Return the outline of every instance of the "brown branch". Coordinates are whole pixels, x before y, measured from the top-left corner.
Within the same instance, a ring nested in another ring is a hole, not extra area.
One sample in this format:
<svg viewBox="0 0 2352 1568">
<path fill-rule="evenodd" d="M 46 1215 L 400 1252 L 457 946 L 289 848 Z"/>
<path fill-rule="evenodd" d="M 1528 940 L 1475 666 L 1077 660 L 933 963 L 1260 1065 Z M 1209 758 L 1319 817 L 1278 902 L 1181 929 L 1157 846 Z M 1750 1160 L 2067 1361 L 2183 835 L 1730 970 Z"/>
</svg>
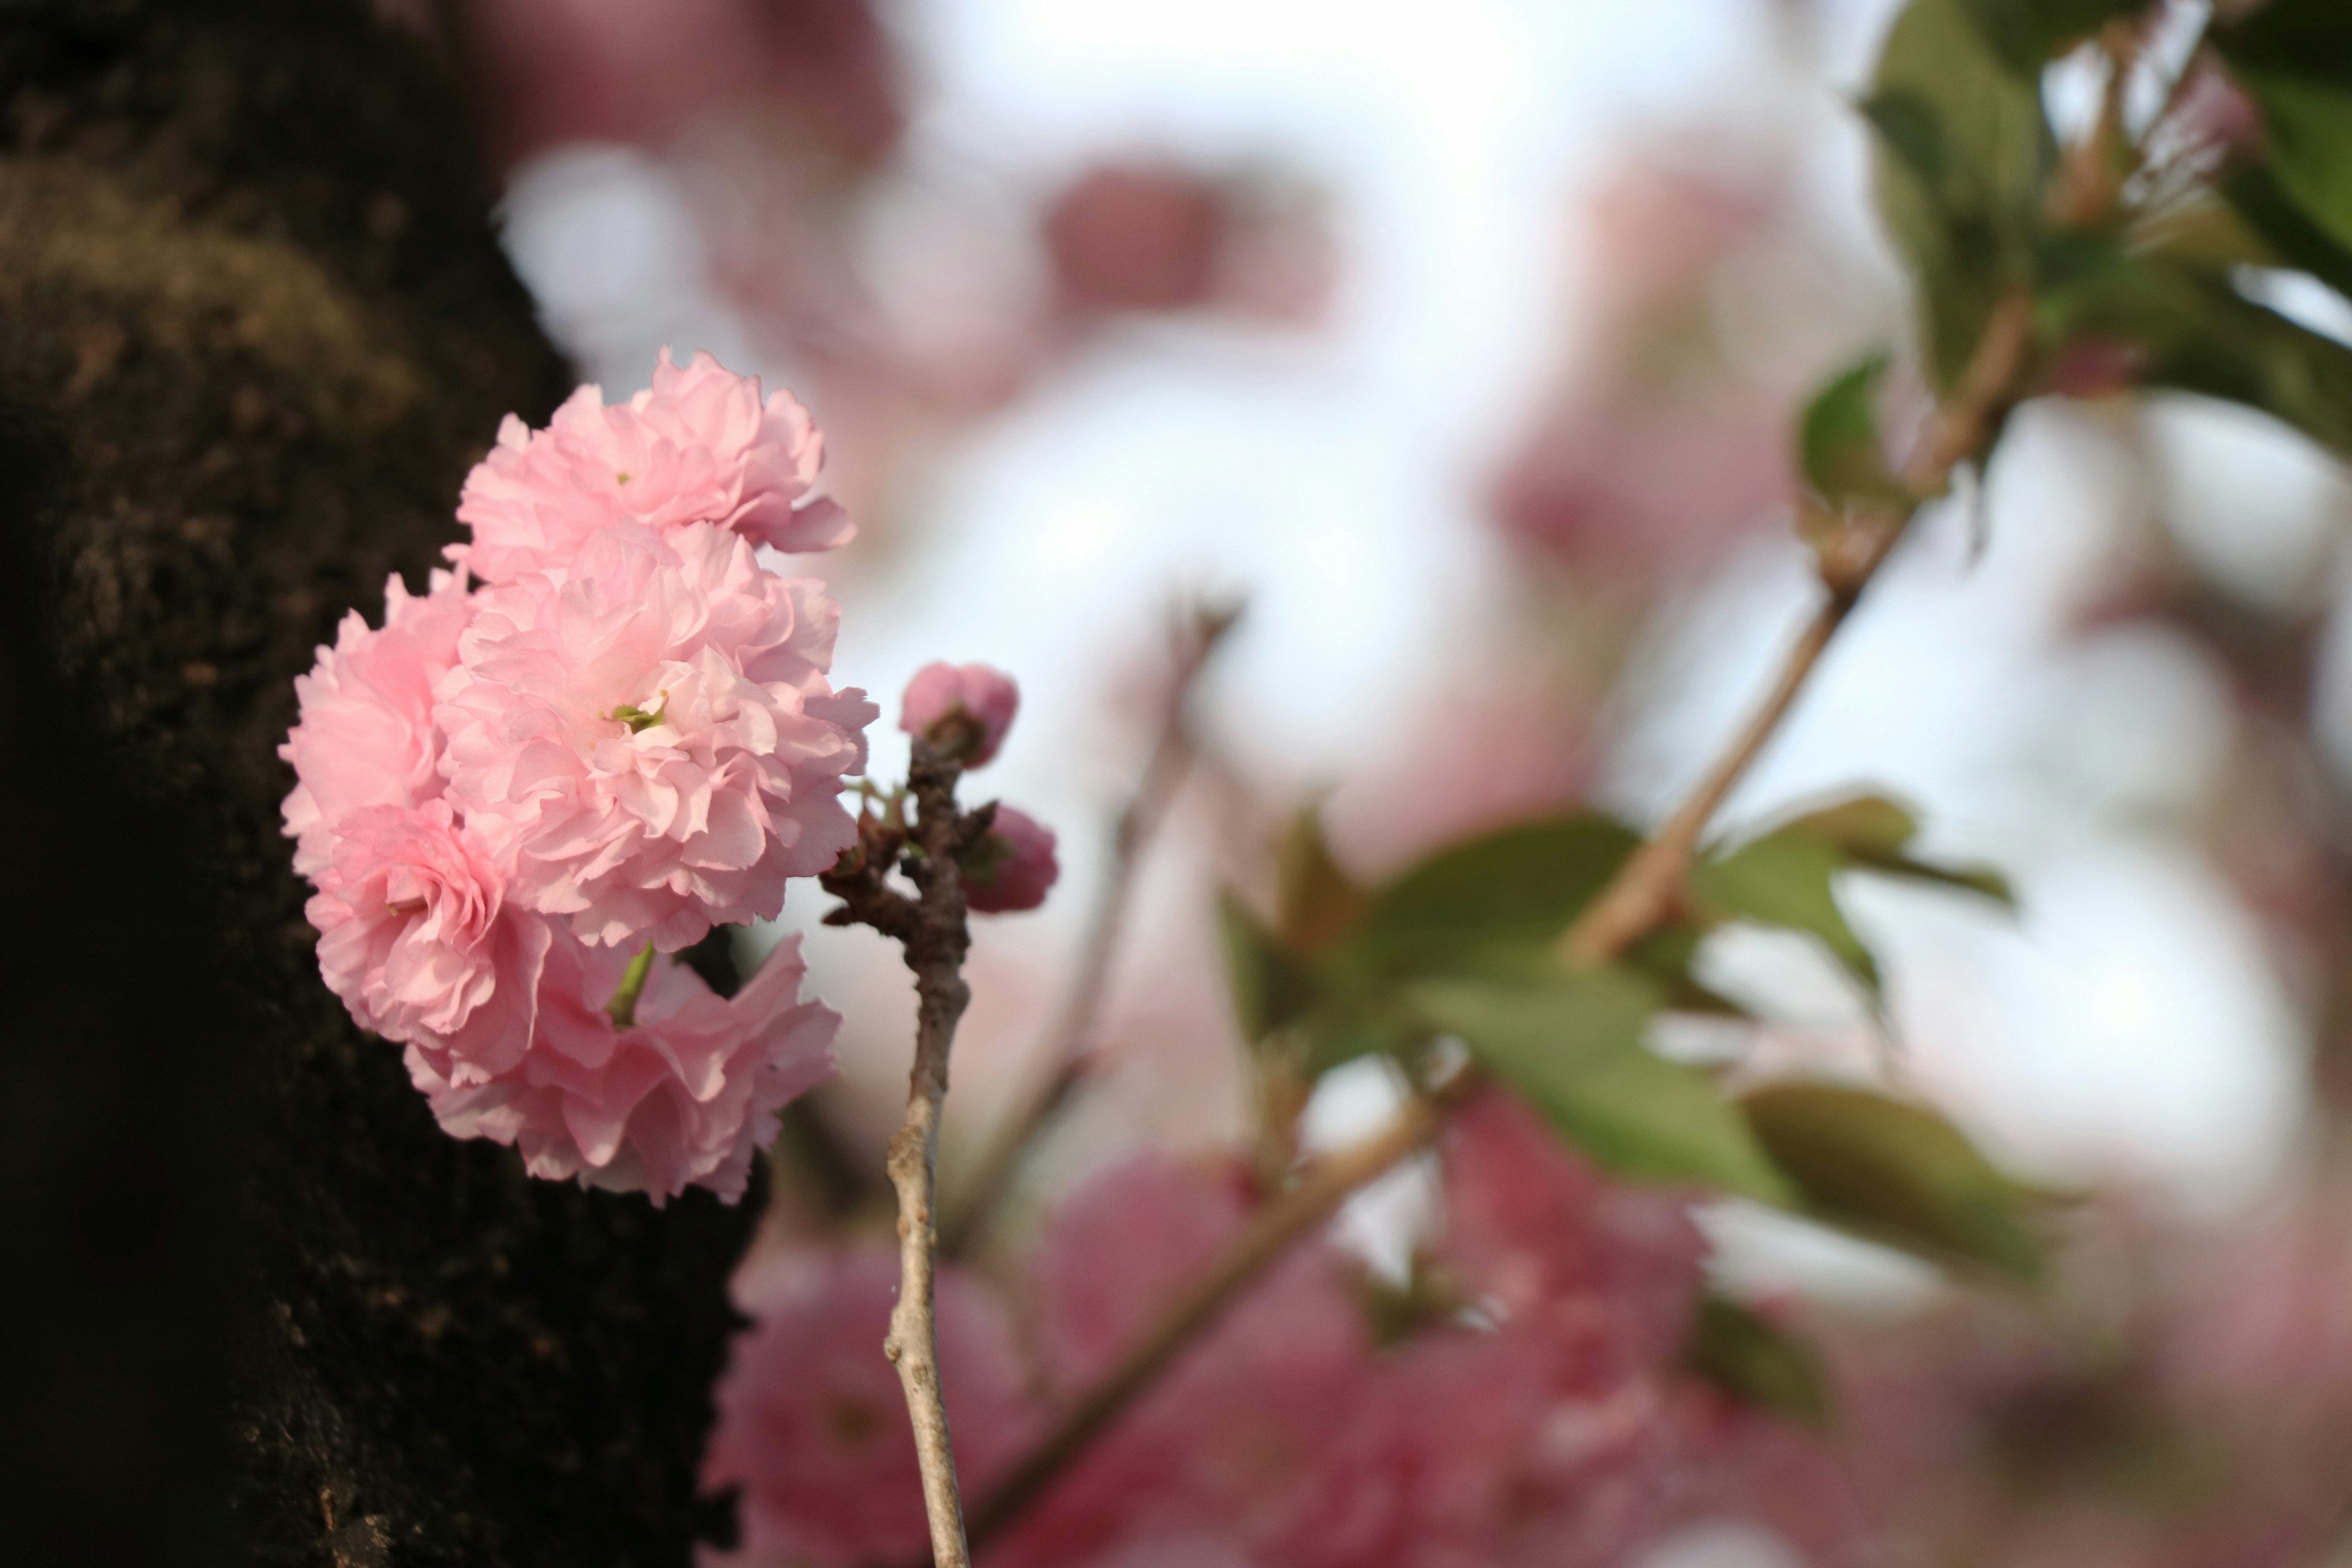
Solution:
<svg viewBox="0 0 2352 1568">
<path fill-rule="evenodd" d="M 1098 889 L 1085 940 L 1055 1023 L 1038 1056 L 1049 1076 L 1041 1089 L 1004 1121 L 982 1153 L 946 1227 L 941 1246 L 952 1257 L 985 1237 L 1029 1150 L 1060 1113 L 1089 1069 L 1088 1053 L 1127 921 L 1139 867 L 1192 761 L 1193 750 L 1187 721 L 1188 698 L 1207 663 L 1241 613 L 1238 605 L 1195 608 L 1181 617 L 1175 634 L 1169 689 L 1158 732 L 1134 790 L 1115 823 L 1109 868 Z"/>
<path fill-rule="evenodd" d="M 895 830 L 867 831 L 847 867 L 824 878 L 824 885 L 845 901 L 827 920 L 868 923 L 901 943 L 919 994 L 918 1027 L 906 1116 L 889 1145 L 885 1165 L 898 1198 L 901 1281 L 883 1349 L 898 1372 L 914 1430 L 935 1568 L 969 1568 L 970 1561 L 939 1373 L 934 1304 L 936 1156 L 939 1126 L 948 1089 L 950 1050 L 971 993 L 960 972 L 969 946 L 969 927 L 959 859 L 992 826 L 992 807 L 960 815 L 954 795 L 961 766 L 919 737 L 914 740 L 908 788 L 918 809 L 903 866 L 920 895 L 912 900 L 887 885 L 901 847 Z"/>
<path fill-rule="evenodd" d="M 1631 858 L 1569 930 L 1562 945 L 1570 963 L 1586 968 L 1611 961 L 1670 914 L 1705 828 L 1780 725 L 1822 655 L 1904 531 L 1909 510 L 1852 520 L 1823 549 L 1822 575 L 1827 596 L 1796 639 L 1765 700 L 1685 801 Z M 1907 489 L 1921 500 L 1944 492 L 1957 467 L 1980 454 L 2013 402 L 2030 343 L 2031 303 L 2022 296 L 2011 296 L 1998 306 L 1949 405 L 1938 413 L 1904 475 Z"/>
<path fill-rule="evenodd" d="M 1052 1429 L 974 1511 L 971 1539 L 983 1544 L 1013 1520 L 1250 1285 L 1300 1237 L 1327 1222 L 1350 1195 L 1430 1142 L 1444 1123 L 1440 1106 L 1431 1099 L 1416 1098 L 1381 1132 L 1312 1164 L 1297 1183 L 1257 1211 L 1210 1270 L 1196 1281 L 1107 1376 L 1062 1415 Z"/>
<path fill-rule="evenodd" d="M 1432 1141 L 1446 1109 L 1479 1080 L 1475 1069 L 1460 1072 L 1438 1093 L 1414 1100 L 1387 1128 L 1312 1166 L 1304 1178 L 1262 1209 L 1229 1249 L 1097 1386 L 1081 1397 L 974 1514 L 974 1540 L 988 1540 L 1033 1502 L 1091 1438 L 1110 1425 L 1222 1311 L 1294 1242 L 1321 1226 L 1352 1194 Z M 1562 941 L 1571 962 L 1598 964 L 1615 958 L 1669 915 L 1705 826 L 1780 723 L 1827 645 L 1891 550 L 1913 509 L 1896 514 L 1855 518 L 1822 551 L 1822 578 L 1830 597 L 1801 635 L 1763 705 L 1682 807 L 1619 871 Z M 1907 489 L 1921 500 L 1943 492 L 1959 464 L 1980 458 L 2013 404 L 2029 363 L 2031 301 L 2013 296 L 1999 304 L 1950 403 L 1937 413 L 1904 475 Z"/>
</svg>

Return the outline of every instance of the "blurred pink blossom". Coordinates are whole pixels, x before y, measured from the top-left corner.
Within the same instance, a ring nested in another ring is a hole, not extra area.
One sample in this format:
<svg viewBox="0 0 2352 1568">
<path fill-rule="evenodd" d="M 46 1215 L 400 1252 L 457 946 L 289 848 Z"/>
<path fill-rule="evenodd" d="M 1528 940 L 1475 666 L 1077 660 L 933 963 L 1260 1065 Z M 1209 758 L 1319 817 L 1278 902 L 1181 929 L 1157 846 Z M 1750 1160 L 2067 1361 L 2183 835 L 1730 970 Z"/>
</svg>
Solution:
<svg viewBox="0 0 2352 1568">
<path fill-rule="evenodd" d="M 833 1075 L 832 1043 L 840 1016 L 798 994 L 805 971 L 796 937 L 785 941 L 733 998 L 721 999 L 684 963 L 656 959 L 627 1026 L 616 1023 L 605 1005 L 621 985 L 628 954 L 581 945 L 558 930 L 548 951 L 530 1050 L 488 1081 L 462 1081 L 452 1052 L 412 1043 L 405 1058 L 412 1076 L 447 1132 L 517 1146 L 530 1174 L 619 1191 L 645 1191 L 657 1207 L 692 1184 L 705 1185 L 731 1204 L 745 1191 L 753 1152 L 774 1141 L 781 1107 Z"/>
<path fill-rule="evenodd" d="M 510 414 L 501 425 L 496 447 L 467 476 L 457 515 L 473 530 L 471 542 L 449 546 L 446 553 L 489 583 L 566 566 L 599 530 L 629 521 L 663 532 L 709 521 L 784 552 L 824 551 L 848 542 L 856 526 L 835 501 L 813 494 L 823 460 L 823 437 L 792 394 L 780 389 L 761 402 L 759 378 L 733 375 L 705 352 L 681 370 L 664 348 L 649 387 L 622 405 L 605 405 L 597 385 L 583 385 L 559 408 L 546 430 L 533 431 Z"/>
<path fill-rule="evenodd" d="M 511 865 L 511 895 L 528 909 L 565 917 L 582 942 L 683 949 L 716 925 L 776 916 L 788 878 L 822 872 L 855 840 L 855 826 L 837 800 L 843 775 L 864 768 L 864 728 L 877 711 L 856 689 L 835 694 L 825 681 L 838 611 L 815 580 L 782 578 L 759 565 L 746 539 L 709 523 L 657 534 L 625 523 L 593 535 L 572 563 L 485 589 L 435 710 L 448 737 L 444 770 L 470 825 Z"/>
<path fill-rule="evenodd" d="M 1042 220 L 1042 236 L 1060 310 L 1075 319 L 1113 313 L 1218 309 L 1265 319 L 1308 322 L 1320 314 L 1335 282 L 1337 265 L 1318 192 L 1296 177 L 1271 170 L 1204 171 L 1165 158 L 1134 157 L 1106 161 L 1087 169 L 1054 197 Z"/>
<path fill-rule="evenodd" d="M 740 1550 L 699 1554 L 704 1568 L 778 1568 L 893 1563 L 920 1554 L 928 1542 L 915 1447 L 898 1375 L 880 1352 L 899 1280 L 894 1251 L 869 1247 L 830 1254 L 803 1254 L 768 1266 L 739 1285 L 738 1299 L 754 1324 L 736 1338 L 715 1395 L 719 1414 L 700 1474 L 706 1490 L 740 1486 Z M 982 1496 L 1028 1439 L 1037 1422 L 1015 1343 L 993 1293 L 951 1264 L 937 1272 L 935 1300 L 942 1391 L 950 1420 L 959 1479 L 968 1496 Z"/>
<path fill-rule="evenodd" d="M 1735 384 L 1648 392 L 1616 387 L 1574 395 L 1547 411 L 1499 481 L 1494 505 L 1506 531 L 1517 541 L 1607 577 L 1641 579 L 1702 567 L 1786 497 L 1792 479 L 1786 409 L 1781 400 Z"/>
<path fill-rule="evenodd" d="M 1301 1247 L 1234 1305 L 1064 1477 L 990 1554 L 992 1568 L 1087 1563 L 1155 1542 L 1186 1542 L 1213 1562 L 1229 1546 L 1258 1563 L 1261 1538 L 1278 1523 L 1293 1489 L 1331 1436 L 1370 1359 L 1369 1335 L 1339 1259 L 1322 1246 Z M 1248 1194 L 1238 1165 L 1146 1154 L 1087 1181 L 1050 1218 L 1034 1266 L 1042 1341 L 1055 1386 L 1066 1393 L 1084 1387 L 1127 1351 L 1242 1226 Z"/>
<path fill-rule="evenodd" d="M 899 728 L 909 735 L 922 735 L 959 757 L 967 770 L 981 767 L 995 757 L 1016 715 L 1019 700 L 1017 686 L 1010 677 L 989 666 L 976 663 L 959 666 L 936 661 L 919 669 L 905 688 Z"/>
<path fill-rule="evenodd" d="M 1711 306 L 1711 286 L 1723 265 L 1767 233 L 1774 199 L 1758 185 L 1639 157 L 1623 165 L 1592 197 L 1588 230 L 1597 240 L 1578 317 L 1584 327 L 1575 359 L 1502 466 L 1492 505 L 1506 535 L 1523 546 L 1601 578 L 1644 584 L 1704 567 L 1786 495 L 1791 480 L 1786 390 L 1759 384 L 1725 359 Z"/>
<path fill-rule="evenodd" d="M 1216 184 L 1179 166 L 1157 163 L 1107 164 L 1086 173 L 1057 197 L 1044 220 L 1044 234 L 1058 291 L 1070 308 L 1097 310 L 1166 310 L 1205 303 L 1210 294 L 1228 217 Z"/>
<path fill-rule="evenodd" d="M 661 144 L 693 121 L 739 102 L 778 106 L 817 145 L 834 155 L 870 163 L 896 143 L 903 121 L 897 67 L 887 34 L 866 0 L 672 0 L 652 6 L 631 0 L 478 0 L 463 10 L 488 83 L 481 95 L 495 148 L 509 163 L 543 146 L 579 139 Z"/>
<path fill-rule="evenodd" d="M 961 868 L 968 907 L 976 913 L 1017 912 L 1039 908 L 1058 878 L 1055 835 L 1018 809 L 998 805 L 992 827 L 979 847 L 964 859 Z"/>
</svg>

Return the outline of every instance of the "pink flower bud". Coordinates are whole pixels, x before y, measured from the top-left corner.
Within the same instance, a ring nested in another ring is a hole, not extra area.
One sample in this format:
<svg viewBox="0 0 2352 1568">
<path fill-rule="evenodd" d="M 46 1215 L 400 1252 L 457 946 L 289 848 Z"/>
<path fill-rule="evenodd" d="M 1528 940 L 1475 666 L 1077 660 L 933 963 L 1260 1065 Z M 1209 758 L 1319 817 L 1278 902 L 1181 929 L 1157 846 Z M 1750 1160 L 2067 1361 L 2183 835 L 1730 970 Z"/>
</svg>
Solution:
<svg viewBox="0 0 2352 1568">
<path fill-rule="evenodd" d="M 903 697 L 900 727 L 907 733 L 922 736 L 971 768 L 982 766 L 996 755 L 1018 708 L 1018 689 L 1011 678 L 990 667 L 976 663 L 959 667 L 934 661 L 919 671 L 908 683 Z"/>
<path fill-rule="evenodd" d="M 1022 911 L 1038 907 L 1058 877 L 1055 834 L 1020 811 L 999 805 L 992 830 L 962 863 L 962 877 L 970 910 L 981 913 Z"/>
</svg>

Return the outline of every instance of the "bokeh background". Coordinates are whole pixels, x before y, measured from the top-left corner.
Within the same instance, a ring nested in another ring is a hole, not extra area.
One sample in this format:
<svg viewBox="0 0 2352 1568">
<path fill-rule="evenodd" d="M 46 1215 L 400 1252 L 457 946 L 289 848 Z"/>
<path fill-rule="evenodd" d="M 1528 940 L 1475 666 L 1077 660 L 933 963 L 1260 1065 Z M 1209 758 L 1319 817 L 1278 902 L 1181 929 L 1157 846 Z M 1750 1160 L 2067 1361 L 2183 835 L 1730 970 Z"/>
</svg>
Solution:
<svg viewBox="0 0 2352 1568">
<path fill-rule="evenodd" d="M 1871 216 L 1865 132 L 1848 106 L 1895 7 L 1885 0 L 1468 0 L 1443 6 L 1298 0 L 453 0 L 392 7 L 461 65 L 503 177 L 504 239 L 551 333 L 615 399 L 645 384 L 664 344 L 792 387 L 827 431 L 833 485 L 864 529 L 823 571 L 845 606 L 835 678 L 889 699 L 923 661 L 983 659 L 1016 674 L 1026 703 L 1015 741 L 984 782 L 1059 831 L 1065 881 L 1045 910 L 982 929 L 945 1152 L 950 1184 L 1035 1073 L 1122 804 L 1153 740 L 1172 617 L 1200 600 L 1247 605 L 1195 694 L 1197 761 L 1148 860 L 1096 1046 L 1103 1066 L 1028 1182 L 1045 1187 L 1139 1144 L 1202 1145 L 1238 1134 L 1248 1095 L 1216 953 L 1214 892 L 1263 888 L 1272 840 L 1300 805 L 1321 800 L 1341 859 L 1370 877 L 1459 835 L 1579 800 L 1654 821 L 1752 703 L 1814 590 L 1787 514 L 1791 409 L 1828 372 L 1904 331 L 1906 285 Z M 1773 1016 L 1765 1058 L 1901 1075 L 2029 1176 L 2095 1195 L 2084 1222 L 2119 1255 L 2204 1258 L 2200 1247 L 2303 1224 L 2346 1105 L 2352 916 L 2352 616 L 2346 608 L 2346 476 L 2303 439 L 2243 410 L 2169 397 L 2029 405 L 1986 480 L 1925 517 L 1723 820 L 1733 834 L 1836 789 L 1876 785 L 1919 806 L 1929 849 L 2002 868 L 2020 912 L 1876 884 L 1849 889 L 1889 976 L 1884 1019 L 1800 940 L 1735 931 L 1711 942 L 1708 973 Z M 850 1018 L 822 1115 L 850 1147 L 877 1150 L 901 1097 L 911 1005 L 895 954 L 869 932 L 821 930 L 812 898 L 782 922 L 807 931 L 817 989 Z M 1726 1277 L 1898 1326 L 1935 1313 L 1944 1286 L 1922 1266 L 1733 1206 L 1714 1216 Z M 2352 1380 L 2341 1245 L 2308 1259 L 2318 1327 L 2241 1328 L 2261 1350 Z M 1660 1563 L 1792 1562 L 1788 1541 L 1698 1530 Z M 1371 1069 L 1330 1083 L 1309 1124 L 1333 1137 L 1379 1111 L 1386 1088 Z M 2352 307 L 2305 279 L 2276 278 L 2273 303 L 2342 336 Z M 1376 1252 L 1415 1202 L 1409 1173 L 1357 1215 Z M 2059 68 L 2046 89 L 2061 130 L 2085 115 L 2091 89 Z M 877 776 L 903 765 L 902 738 L 877 731 Z"/>
</svg>

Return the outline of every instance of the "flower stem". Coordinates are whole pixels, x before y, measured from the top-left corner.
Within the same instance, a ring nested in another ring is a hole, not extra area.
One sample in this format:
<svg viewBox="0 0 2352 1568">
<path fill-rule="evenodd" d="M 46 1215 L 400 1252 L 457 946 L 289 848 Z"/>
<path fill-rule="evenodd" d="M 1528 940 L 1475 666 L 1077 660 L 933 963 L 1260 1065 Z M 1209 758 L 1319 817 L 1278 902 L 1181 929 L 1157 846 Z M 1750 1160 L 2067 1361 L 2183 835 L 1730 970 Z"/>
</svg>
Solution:
<svg viewBox="0 0 2352 1568">
<path fill-rule="evenodd" d="M 616 1027 L 625 1030 L 634 1026 L 636 1006 L 649 976 L 655 952 L 654 945 L 649 942 L 632 960 L 607 1006 L 607 1011 Z"/>
</svg>

